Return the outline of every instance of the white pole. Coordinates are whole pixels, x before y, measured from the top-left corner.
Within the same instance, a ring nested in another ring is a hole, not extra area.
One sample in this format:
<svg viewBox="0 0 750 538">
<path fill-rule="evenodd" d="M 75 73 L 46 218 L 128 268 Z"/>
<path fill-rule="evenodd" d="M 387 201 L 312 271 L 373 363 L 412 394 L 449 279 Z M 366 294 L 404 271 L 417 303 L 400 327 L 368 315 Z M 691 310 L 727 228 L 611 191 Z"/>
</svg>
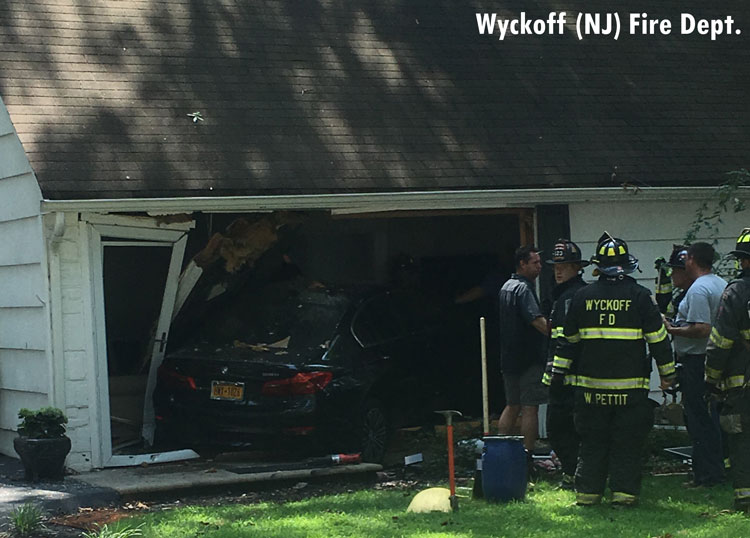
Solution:
<svg viewBox="0 0 750 538">
<path fill-rule="evenodd" d="M 489 435 L 489 411 L 488 390 L 487 367 L 486 347 L 485 328 L 485 317 L 480 317 L 480 331 L 481 353 L 482 382 L 483 404 L 483 418 L 484 434 L 485 436 Z"/>
</svg>

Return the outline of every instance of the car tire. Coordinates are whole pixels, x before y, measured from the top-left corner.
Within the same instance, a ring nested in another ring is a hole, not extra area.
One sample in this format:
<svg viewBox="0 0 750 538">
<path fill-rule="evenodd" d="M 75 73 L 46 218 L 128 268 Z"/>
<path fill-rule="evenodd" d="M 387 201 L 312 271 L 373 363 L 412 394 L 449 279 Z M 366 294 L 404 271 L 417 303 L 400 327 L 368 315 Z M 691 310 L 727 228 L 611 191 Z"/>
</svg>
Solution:
<svg viewBox="0 0 750 538">
<path fill-rule="evenodd" d="M 383 461 L 387 448 L 389 437 L 389 426 L 387 416 L 382 405 L 378 400 L 371 399 L 366 401 L 362 408 L 360 419 L 360 427 L 359 431 L 360 439 L 360 448 L 363 462 L 380 463 Z"/>
</svg>

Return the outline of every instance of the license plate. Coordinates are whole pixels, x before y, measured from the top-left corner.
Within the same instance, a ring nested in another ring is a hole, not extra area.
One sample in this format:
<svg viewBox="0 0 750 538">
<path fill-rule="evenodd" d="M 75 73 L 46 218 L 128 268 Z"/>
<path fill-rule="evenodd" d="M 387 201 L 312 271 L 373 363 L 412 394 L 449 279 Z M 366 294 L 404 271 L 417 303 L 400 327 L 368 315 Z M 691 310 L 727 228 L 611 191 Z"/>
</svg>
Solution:
<svg viewBox="0 0 750 538">
<path fill-rule="evenodd" d="M 211 381 L 211 394 L 210 398 L 216 400 L 227 400 L 238 401 L 243 399 L 244 393 L 244 383 L 236 383 L 216 381 Z"/>
</svg>

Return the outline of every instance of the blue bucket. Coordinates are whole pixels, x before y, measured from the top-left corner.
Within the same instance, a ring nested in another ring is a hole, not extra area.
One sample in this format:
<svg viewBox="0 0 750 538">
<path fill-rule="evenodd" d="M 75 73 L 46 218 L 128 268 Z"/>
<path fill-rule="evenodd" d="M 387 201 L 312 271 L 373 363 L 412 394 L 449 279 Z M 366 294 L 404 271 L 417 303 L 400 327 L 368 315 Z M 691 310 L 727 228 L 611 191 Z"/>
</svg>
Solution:
<svg viewBox="0 0 750 538">
<path fill-rule="evenodd" d="M 527 459 L 522 436 L 486 436 L 484 440 L 484 450 L 482 456 L 482 487 L 485 499 L 496 502 L 506 502 L 512 500 L 524 500 L 527 486 Z"/>
</svg>

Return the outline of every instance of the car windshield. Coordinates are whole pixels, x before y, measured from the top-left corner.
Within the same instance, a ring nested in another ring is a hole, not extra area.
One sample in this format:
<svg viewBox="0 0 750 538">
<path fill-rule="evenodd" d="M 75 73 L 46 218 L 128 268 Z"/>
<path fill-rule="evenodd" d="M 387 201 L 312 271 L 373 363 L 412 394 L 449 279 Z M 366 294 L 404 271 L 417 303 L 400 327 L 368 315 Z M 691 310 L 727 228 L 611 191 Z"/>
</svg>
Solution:
<svg viewBox="0 0 750 538">
<path fill-rule="evenodd" d="M 322 349 L 327 347 L 336 327 L 349 305 L 349 297 L 323 289 L 296 289 L 291 286 L 269 286 L 239 299 L 227 308 L 207 321 L 199 336 L 201 340 L 217 344 L 233 344 L 237 346 L 283 348 L 293 353 L 315 348 Z"/>
</svg>

